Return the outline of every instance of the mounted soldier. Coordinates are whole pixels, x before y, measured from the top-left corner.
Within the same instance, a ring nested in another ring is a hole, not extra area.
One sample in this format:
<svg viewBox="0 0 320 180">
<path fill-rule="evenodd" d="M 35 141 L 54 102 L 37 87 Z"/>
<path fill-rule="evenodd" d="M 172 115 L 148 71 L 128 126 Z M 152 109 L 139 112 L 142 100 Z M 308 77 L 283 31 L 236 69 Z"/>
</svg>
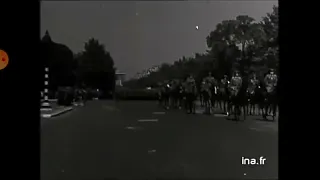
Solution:
<svg viewBox="0 0 320 180">
<path fill-rule="evenodd" d="M 210 84 L 210 88 L 211 94 L 210 101 L 212 108 L 215 106 L 215 102 L 217 98 L 218 94 L 218 83 L 216 79 L 212 76 L 211 72 L 209 72 L 207 77 L 205 78 L 207 79 L 209 84 Z"/>
<path fill-rule="evenodd" d="M 201 86 L 201 90 L 203 94 L 203 98 L 205 109 L 205 114 L 210 114 L 210 100 L 212 95 L 211 92 L 211 88 L 212 84 L 211 84 L 209 79 L 207 78 L 205 78 L 202 82 Z"/>
<path fill-rule="evenodd" d="M 260 90 L 257 88 L 261 88 L 260 85 L 260 81 L 257 77 L 255 72 L 252 72 L 251 77 L 249 80 L 248 84 L 248 88 L 247 92 L 249 103 L 248 112 L 251 116 L 253 111 L 253 115 L 256 111 L 255 107 L 258 103 L 259 104 L 261 103 L 259 102 L 261 98 L 258 98 L 262 95 L 257 93 L 262 92 L 257 90 Z"/>
<path fill-rule="evenodd" d="M 260 82 L 258 78 L 257 77 L 255 72 L 252 72 L 252 75 L 250 79 L 249 78 L 248 87 L 248 92 L 251 96 L 252 95 L 255 93 L 255 89 L 259 86 Z"/>
<path fill-rule="evenodd" d="M 268 73 L 266 75 L 264 79 L 264 83 L 266 90 L 266 102 L 265 111 L 263 116 L 266 120 L 266 117 L 268 113 L 269 107 L 271 107 L 271 109 L 269 109 L 273 111 L 272 116 L 274 121 L 275 117 L 275 116 L 277 104 L 277 94 L 276 90 L 278 81 L 278 76 L 275 74 L 274 69 L 270 69 Z"/>
<path fill-rule="evenodd" d="M 222 79 L 221 78 L 218 90 L 218 99 L 220 107 L 224 112 L 225 113 L 227 113 L 227 104 L 229 97 L 228 87 L 230 83 L 230 81 L 228 79 L 228 75 L 224 75 Z"/>
<path fill-rule="evenodd" d="M 164 90 L 163 92 L 163 86 L 162 82 L 158 82 L 157 85 L 158 89 L 157 90 L 158 98 L 158 102 L 159 106 L 162 105 L 163 101 L 163 94 Z"/>
<path fill-rule="evenodd" d="M 231 96 L 236 96 L 238 93 L 242 85 L 242 77 L 240 75 L 239 71 L 235 70 L 237 71 L 234 71 L 233 76 L 231 78 L 229 86 L 229 89 L 231 93 Z"/>
<path fill-rule="evenodd" d="M 227 114 L 229 115 L 230 110 L 232 110 L 231 106 L 237 97 L 240 90 L 242 86 L 242 77 L 241 77 L 239 72 L 237 69 L 235 72 L 234 70 L 233 77 L 232 75 L 228 88 L 229 93 L 230 91 L 229 98 L 228 106 L 228 110 Z"/>
<path fill-rule="evenodd" d="M 266 88 L 267 92 L 270 93 L 274 91 L 277 85 L 278 79 L 277 75 L 275 74 L 274 69 L 270 69 L 267 75 L 265 76 L 264 81 Z"/>
<path fill-rule="evenodd" d="M 194 113 L 195 115 L 195 103 L 197 91 L 195 80 L 191 74 L 190 75 L 186 80 L 185 86 L 186 98 L 187 113 Z"/>
<path fill-rule="evenodd" d="M 170 92 L 171 86 L 168 80 L 165 80 L 163 83 L 162 89 L 162 93 L 163 101 L 165 109 L 169 109 L 170 101 Z"/>
<path fill-rule="evenodd" d="M 171 96 L 172 104 L 174 108 L 178 108 L 179 107 L 180 109 L 180 92 L 181 88 L 180 87 L 180 83 L 178 79 L 174 79 L 173 81 L 172 79 L 171 88 Z"/>
</svg>

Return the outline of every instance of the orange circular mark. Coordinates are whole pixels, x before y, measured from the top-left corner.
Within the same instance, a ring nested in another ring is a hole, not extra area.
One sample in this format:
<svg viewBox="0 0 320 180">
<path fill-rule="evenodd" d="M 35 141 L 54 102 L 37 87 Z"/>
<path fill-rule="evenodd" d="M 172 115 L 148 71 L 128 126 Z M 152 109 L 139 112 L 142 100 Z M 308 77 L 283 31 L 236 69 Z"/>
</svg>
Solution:
<svg viewBox="0 0 320 180">
<path fill-rule="evenodd" d="M 9 63 L 9 59 L 8 54 L 4 51 L 0 49 L 0 70 L 1 70 L 7 67 L 8 63 Z"/>
</svg>

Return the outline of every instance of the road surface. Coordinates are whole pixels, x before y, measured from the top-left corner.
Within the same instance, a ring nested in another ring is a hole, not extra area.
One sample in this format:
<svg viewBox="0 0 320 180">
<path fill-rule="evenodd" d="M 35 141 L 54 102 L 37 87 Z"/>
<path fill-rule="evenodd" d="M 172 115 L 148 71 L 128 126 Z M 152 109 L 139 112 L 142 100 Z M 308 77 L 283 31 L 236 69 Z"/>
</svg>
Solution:
<svg viewBox="0 0 320 180">
<path fill-rule="evenodd" d="M 101 180 L 113 178 L 122 179 L 129 179 L 182 178 L 244 179 L 251 178 L 278 179 L 278 136 L 277 123 L 260 121 L 250 118 L 243 122 L 236 122 L 227 120 L 223 117 L 218 117 L 203 115 L 188 115 L 180 111 L 167 111 L 163 115 L 164 110 L 157 107 L 156 102 L 138 101 L 121 101 L 117 103 L 110 101 L 89 101 L 85 107 L 79 107 L 69 113 L 54 118 L 41 120 L 41 180 Z M 241 165 L 242 157 L 260 159 L 261 155 L 266 159 L 264 165 Z"/>
</svg>

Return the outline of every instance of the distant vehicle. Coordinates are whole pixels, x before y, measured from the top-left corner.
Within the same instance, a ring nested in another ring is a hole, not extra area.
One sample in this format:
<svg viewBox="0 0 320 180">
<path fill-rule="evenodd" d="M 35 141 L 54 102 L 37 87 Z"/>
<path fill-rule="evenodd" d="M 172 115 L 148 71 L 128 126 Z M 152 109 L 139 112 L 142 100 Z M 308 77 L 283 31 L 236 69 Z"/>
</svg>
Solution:
<svg viewBox="0 0 320 180">
<path fill-rule="evenodd" d="M 145 88 L 148 90 L 149 90 L 153 89 L 150 87 Z"/>
</svg>

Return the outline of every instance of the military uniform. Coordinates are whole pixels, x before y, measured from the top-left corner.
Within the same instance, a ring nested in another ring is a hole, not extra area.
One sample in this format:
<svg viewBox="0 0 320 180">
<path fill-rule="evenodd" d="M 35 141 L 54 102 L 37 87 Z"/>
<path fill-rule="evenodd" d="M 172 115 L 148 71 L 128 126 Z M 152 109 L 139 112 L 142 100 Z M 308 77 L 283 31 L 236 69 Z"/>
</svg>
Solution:
<svg viewBox="0 0 320 180">
<path fill-rule="evenodd" d="M 195 82 L 194 78 L 190 77 L 188 78 L 187 79 L 185 85 L 186 94 L 187 93 L 192 93 L 193 92 L 193 88 L 195 84 Z"/>
<path fill-rule="evenodd" d="M 277 85 L 278 78 L 276 74 L 273 74 L 269 73 L 265 76 L 264 80 L 264 84 L 265 82 L 266 88 L 268 93 L 273 91 Z M 273 70 L 270 71 L 273 72 Z"/>
<path fill-rule="evenodd" d="M 260 82 L 256 77 L 252 77 L 249 81 L 248 92 L 251 94 L 253 94 L 255 89 L 256 89 Z"/>
<path fill-rule="evenodd" d="M 242 85 L 242 78 L 239 76 L 236 75 L 232 77 L 230 81 L 229 87 L 232 93 L 233 91 L 235 94 L 236 95 L 239 91 Z"/>
<path fill-rule="evenodd" d="M 225 90 L 225 88 L 229 86 L 230 82 L 228 79 L 229 78 L 225 75 L 223 79 L 221 79 L 220 84 L 220 85 L 219 89 L 220 93 L 225 93 L 226 88 Z"/>
</svg>

